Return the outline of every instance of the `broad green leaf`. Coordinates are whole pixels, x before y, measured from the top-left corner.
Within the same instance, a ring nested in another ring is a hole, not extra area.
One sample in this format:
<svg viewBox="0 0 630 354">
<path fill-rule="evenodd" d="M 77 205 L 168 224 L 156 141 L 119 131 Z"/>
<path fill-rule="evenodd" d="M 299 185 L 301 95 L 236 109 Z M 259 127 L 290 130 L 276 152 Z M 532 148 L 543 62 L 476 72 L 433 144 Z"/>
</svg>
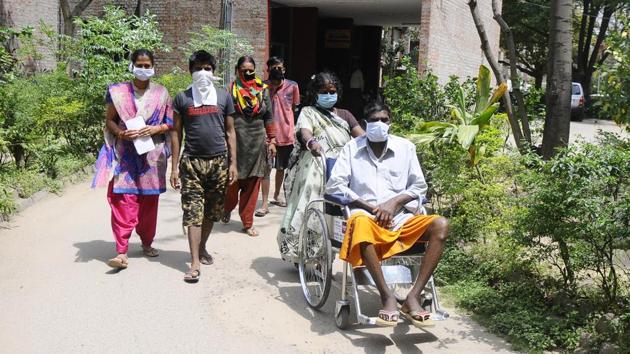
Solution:
<svg viewBox="0 0 630 354">
<path fill-rule="evenodd" d="M 493 115 L 500 105 L 499 103 L 496 103 L 490 106 L 478 116 L 470 122 L 472 123 L 470 124 L 478 125 L 482 127 L 488 124 Z"/>
<path fill-rule="evenodd" d="M 423 144 L 427 144 L 433 142 L 436 138 L 437 137 L 433 134 L 411 134 L 413 135 L 408 135 L 407 138 L 415 144 L 419 145 Z"/>
<path fill-rule="evenodd" d="M 457 138 L 461 146 L 466 150 L 470 147 L 479 131 L 479 126 L 475 125 L 462 125 L 458 127 Z"/>
<path fill-rule="evenodd" d="M 477 88 L 476 99 L 475 113 L 480 113 L 486 109 L 489 104 L 488 100 L 490 96 L 490 83 L 491 77 L 489 69 L 483 65 L 480 65 L 477 79 L 476 83 Z"/>
</svg>

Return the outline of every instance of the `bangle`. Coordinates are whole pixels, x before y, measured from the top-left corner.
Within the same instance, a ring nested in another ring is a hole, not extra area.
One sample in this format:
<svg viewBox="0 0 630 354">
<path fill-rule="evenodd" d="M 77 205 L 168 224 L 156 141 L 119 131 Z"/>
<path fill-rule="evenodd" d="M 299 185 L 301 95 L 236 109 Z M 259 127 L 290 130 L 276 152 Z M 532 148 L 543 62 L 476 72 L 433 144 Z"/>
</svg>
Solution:
<svg viewBox="0 0 630 354">
<path fill-rule="evenodd" d="M 311 151 L 310 145 L 314 142 L 316 142 L 316 139 L 313 137 L 307 141 L 306 146 L 307 150 Z"/>
</svg>

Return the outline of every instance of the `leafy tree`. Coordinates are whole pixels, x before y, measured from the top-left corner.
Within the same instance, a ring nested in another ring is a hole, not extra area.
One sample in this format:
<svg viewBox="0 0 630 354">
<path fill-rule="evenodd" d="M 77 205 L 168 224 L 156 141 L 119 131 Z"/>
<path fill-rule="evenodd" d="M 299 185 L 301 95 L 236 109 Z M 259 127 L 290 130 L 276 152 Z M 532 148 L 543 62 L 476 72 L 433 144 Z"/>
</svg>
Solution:
<svg viewBox="0 0 630 354">
<path fill-rule="evenodd" d="M 547 56 L 549 33 L 549 24 L 550 20 L 548 10 L 549 0 L 530 0 L 526 2 L 518 0 L 504 0 L 502 13 L 505 20 L 510 26 L 513 35 L 516 48 L 516 52 L 519 62 L 517 68 L 522 72 L 534 78 L 536 88 L 541 88 L 547 64 Z M 506 37 L 502 35 L 501 39 L 502 47 L 507 48 Z"/>
<path fill-rule="evenodd" d="M 630 40 L 630 15 L 621 12 L 618 17 L 618 28 L 610 34 L 606 41 L 607 48 L 606 52 L 610 58 L 610 63 L 602 64 L 603 77 L 604 77 L 602 90 L 603 96 L 600 103 L 602 112 L 619 124 L 625 124 L 627 129 L 630 129 L 630 47 L 628 44 Z"/>
<path fill-rule="evenodd" d="M 223 76 L 226 85 L 231 81 L 230 78 L 238 58 L 244 55 L 251 55 L 253 52 L 253 48 L 247 40 L 229 31 L 223 30 L 208 26 L 203 26 L 200 32 L 190 32 L 191 37 L 187 44 L 181 49 L 186 58 L 196 50 L 205 50 L 217 57 L 218 66 L 215 76 Z"/>
<path fill-rule="evenodd" d="M 602 46 L 608 33 L 608 29 L 613 19 L 621 10 L 630 8 L 630 6 L 627 0 L 580 0 L 577 7 L 576 16 L 579 23 L 579 32 L 577 32 L 577 48 L 574 60 L 573 73 L 573 80 L 581 83 L 584 90 L 586 101 L 586 105 L 590 106 L 591 98 L 590 100 L 593 74 L 598 67 L 606 58 L 609 55 L 602 51 Z"/>
</svg>

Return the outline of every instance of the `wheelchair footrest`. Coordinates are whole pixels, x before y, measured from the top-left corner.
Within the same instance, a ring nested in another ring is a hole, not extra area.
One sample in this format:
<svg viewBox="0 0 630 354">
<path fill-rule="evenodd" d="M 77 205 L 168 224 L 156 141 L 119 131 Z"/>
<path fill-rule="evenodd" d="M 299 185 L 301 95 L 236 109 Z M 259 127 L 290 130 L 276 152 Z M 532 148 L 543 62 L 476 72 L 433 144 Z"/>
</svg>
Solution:
<svg viewBox="0 0 630 354">
<path fill-rule="evenodd" d="M 387 284 L 406 284 L 413 283 L 412 273 L 409 267 L 402 265 L 385 265 L 381 267 L 382 271 Z M 375 283 L 368 270 L 366 267 L 360 267 L 354 269 L 355 278 L 357 285 L 370 285 L 375 286 Z"/>
<path fill-rule="evenodd" d="M 446 311 L 439 309 L 437 311 L 431 314 L 431 319 L 437 321 L 441 321 L 445 320 L 450 317 L 449 313 Z"/>
</svg>

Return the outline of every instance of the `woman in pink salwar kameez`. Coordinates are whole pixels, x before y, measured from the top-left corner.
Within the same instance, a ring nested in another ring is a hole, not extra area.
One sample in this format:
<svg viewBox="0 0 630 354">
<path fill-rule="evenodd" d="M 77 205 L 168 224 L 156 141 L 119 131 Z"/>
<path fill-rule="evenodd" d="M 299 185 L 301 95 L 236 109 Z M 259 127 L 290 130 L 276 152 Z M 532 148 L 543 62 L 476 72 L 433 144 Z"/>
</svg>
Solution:
<svg viewBox="0 0 630 354">
<path fill-rule="evenodd" d="M 166 176 L 167 160 L 170 155 L 170 143 L 167 132 L 173 127 L 173 118 L 172 102 L 166 88 L 149 80 L 154 74 L 154 54 L 147 50 L 140 49 L 133 52 L 130 67 L 135 77 L 131 82 L 125 82 L 111 85 L 107 92 L 107 104 L 105 141 L 96 163 L 96 171 L 92 187 L 108 187 L 107 199 L 111 209 L 111 224 L 116 244 L 117 256 L 107 262 L 113 268 L 126 268 L 128 264 L 127 256 L 129 239 L 134 229 L 141 239 L 143 254 L 148 257 L 157 257 L 159 252 L 151 246 L 156 233 L 157 216 L 159 195 L 166 191 Z M 152 136 L 155 149 L 139 155 L 134 144 L 135 139 Z M 142 116 L 146 126 L 140 129 L 127 129 L 126 122 Z"/>
</svg>

